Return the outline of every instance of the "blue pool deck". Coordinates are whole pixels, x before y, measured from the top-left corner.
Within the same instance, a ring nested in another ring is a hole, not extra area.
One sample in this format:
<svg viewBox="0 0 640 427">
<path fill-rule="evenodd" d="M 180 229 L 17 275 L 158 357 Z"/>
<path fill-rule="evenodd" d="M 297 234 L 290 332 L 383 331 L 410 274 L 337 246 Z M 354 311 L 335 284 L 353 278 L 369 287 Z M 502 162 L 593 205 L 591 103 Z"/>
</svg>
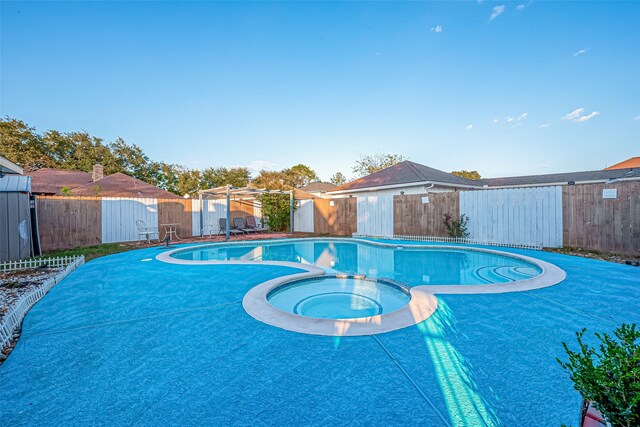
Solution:
<svg viewBox="0 0 640 427">
<path fill-rule="evenodd" d="M 607 333 L 623 322 L 640 323 L 640 268 L 545 252 L 499 248 L 495 249 L 536 257 L 555 264 L 567 272 L 567 280 L 556 286 L 532 291 L 489 295 L 438 295 L 439 307 L 434 316 L 415 326 L 375 336 L 355 337 L 321 337 L 290 332 L 260 323 L 245 313 L 240 302 L 249 289 L 271 278 L 300 271 L 289 267 L 258 265 L 174 265 L 154 260 L 160 249 L 148 248 L 104 257 L 88 262 L 60 283 L 31 310 L 24 321 L 22 335 L 13 353 L 0 368 L 0 425 L 110 425 L 292 425 L 557 426 L 563 423 L 577 425 L 581 399 L 554 358 L 564 357 L 561 341 L 575 342 L 574 333 L 582 327 Z"/>
</svg>

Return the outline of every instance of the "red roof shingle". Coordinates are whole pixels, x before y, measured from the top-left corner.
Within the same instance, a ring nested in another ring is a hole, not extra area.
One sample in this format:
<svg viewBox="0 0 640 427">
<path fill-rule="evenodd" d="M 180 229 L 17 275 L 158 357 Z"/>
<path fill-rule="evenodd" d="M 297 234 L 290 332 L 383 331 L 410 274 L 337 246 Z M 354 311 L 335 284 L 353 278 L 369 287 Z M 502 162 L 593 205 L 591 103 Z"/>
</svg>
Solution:
<svg viewBox="0 0 640 427">
<path fill-rule="evenodd" d="M 31 184 L 31 191 L 35 194 L 46 194 L 51 195 L 62 194 L 62 189 L 66 187 L 70 189 L 92 182 L 92 174 L 82 171 L 42 168 L 33 172 L 25 173 L 25 175 L 32 177 Z"/>
<path fill-rule="evenodd" d="M 116 173 L 95 181 L 72 189 L 71 194 L 75 196 L 125 197 L 138 198 L 152 198 L 175 199 L 180 199 L 181 197 L 152 185 L 122 173 Z"/>
<path fill-rule="evenodd" d="M 331 190 L 330 192 L 353 190 L 367 188 L 429 181 L 453 185 L 470 186 L 475 186 L 477 181 L 474 181 L 410 161 L 403 161 L 403 162 L 358 179 Z"/>
<path fill-rule="evenodd" d="M 632 157 L 622 162 L 615 164 L 604 169 L 605 170 L 615 170 L 619 169 L 636 168 L 640 168 L 640 157 Z"/>
</svg>

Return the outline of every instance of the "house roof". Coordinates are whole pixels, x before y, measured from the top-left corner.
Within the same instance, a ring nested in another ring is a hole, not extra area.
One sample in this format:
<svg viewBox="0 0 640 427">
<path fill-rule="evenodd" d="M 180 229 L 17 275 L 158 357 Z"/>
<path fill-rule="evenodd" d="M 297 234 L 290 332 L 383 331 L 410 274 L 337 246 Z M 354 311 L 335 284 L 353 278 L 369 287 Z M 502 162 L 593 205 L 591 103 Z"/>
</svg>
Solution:
<svg viewBox="0 0 640 427">
<path fill-rule="evenodd" d="M 60 189 L 67 187 L 70 189 L 92 182 L 92 177 L 90 173 L 80 171 L 43 168 L 36 171 L 25 174 L 32 177 L 31 187 L 34 194 L 62 194 Z"/>
<path fill-rule="evenodd" d="M 295 189 L 294 191 L 295 197 L 298 200 L 302 200 L 317 199 L 319 198 L 310 193 L 301 189 Z"/>
<path fill-rule="evenodd" d="M 6 175 L 0 178 L 0 193 L 13 192 L 27 192 L 27 193 L 31 191 L 31 177 L 27 176 L 15 175 Z"/>
<path fill-rule="evenodd" d="M 152 185 L 122 173 L 116 173 L 106 177 L 72 189 L 71 194 L 75 196 L 91 196 L 114 197 L 149 198 L 180 199 L 181 197 Z M 95 189 L 97 185 L 100 189 Z"/>
<path fill-rule="evenodd" d="M 309 184 L 300 188 L 300 190 L 302 190 L 310 193 L 315 192 L 324 192 L 331 191 L 337 188 L 335 184 L 323 182 L 313 182 Z"/>
<path fill-rule="evenodd" d="M 567 184 L 571 182 L 577 183 L 592 182 L 607 182 L 622 179 L 640 179 L 640 168 L 633 168 L 563 173 L 509 177 L 489 178 L 477 180 L 472 180 L 461 177 L 409 161 L 406 161 L 331 190 L 331 193 L 347 192 L 382 187 L 395 187 L 414 183 L 431 182 L 442 185 L 457 186 L 465 188 L 505 187 L 524 186 L 555 185 Z"/>
<path fill-rule="evenodd" d="M 23 170 L 21 167 L 7 159 L 1 156 L 0 157 L 0 173 L 5 174 L 16 174 L 21 175 L 23 174 Z"/>
<path fill-rule="evenodd" d="M 588 171 L 526 176 L 508 177 L 483 179 L 476 181 L 479 186 L 499 187 L 506 186 L 523 186 L 551 184 L 566 184 L 570 182 L 578 183 L 581 182 L 605 182 L 620 179 L 627 179 L 631 178 L 640 179 L 640 169 L 617 169 L 612 170 Z"/>
<path fill-rule="evenodd" d="M 443 184 L 448 184 L 452 186 L 461 186 L 465 187 L 478 185 L 477 181 L 468 179 L 410 161 L 403 161 L 403 162 L 361 178 L 333 189 L 331 192 L 335 192 L 348 191 L 373 187 L 389 186 L 412 183 L 425 182 L 435 182 Z"/>
<path fill-rule="evenodd" d="M 635 168 L 640 168 L 640 157 L 632 157 L 622 162 L 615 164 L 604 169 L 605 170 L 614 170 L 618 169 Z"/>
</svg>

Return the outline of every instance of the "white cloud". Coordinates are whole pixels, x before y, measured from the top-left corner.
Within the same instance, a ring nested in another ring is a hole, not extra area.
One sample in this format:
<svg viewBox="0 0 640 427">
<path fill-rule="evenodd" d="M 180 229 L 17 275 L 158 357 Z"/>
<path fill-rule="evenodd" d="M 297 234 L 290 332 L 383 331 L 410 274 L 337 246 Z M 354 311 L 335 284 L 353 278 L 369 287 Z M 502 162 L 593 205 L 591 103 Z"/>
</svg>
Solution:
<svg viewBox="0 0 640 427">
<path fill-rule="evenodd" d="M 490 21 L 494 20 L 497 17 L 505 11 L 505 5 L 498 5 L 493 8 L 492 13 L 490 17 Z"/>
<path fill-rule="evenodd" d="M 527 114 L 526 112 L 522 114 L 517 117 L 517 119 L 519 122 L 525 120 L 528 116 L 528 112 Z"/>
<path fill-rule="evenodd" d="M 567 120 L 574 120 L 578 118 L 584 111 L 584 108 L 579 108 L 575 110 L 562 117 L 562 119 Z"/>
<path fill-rule="evenodd" d="M 441 33 L 443 30 L 442 26 L 438 24 L 434 27 L 431 28 L 431 31 L 437 33 Z"/>
<path fill-rule="evenodd" d="M 586 53 L 587 53 L 587 49 L 585 48 L 586 49 L 581 49 L 577 51 L 572 55 L 575 57 L 576 57 L 580 55 L 582 55 Z"/>
<path fill-rule="evenodd" d="M 264 160 L 254 160 L 249 163 L 246 167 L 252 172 L 258 173 L 263 170 L 270 170 L 268 171 L 274 170 L 279 166 L 275 163 Z"/>
<path fill-rule="evenodd" d="M 539 128 L 546 128 L 550 126 L 551 124 L 547 122 L 547 123 L 542 124 L 537 127 Z"/>
<path fill-rule="evenodd" d="M 600 114 L 599 112 L 595 111 L 591 113 L 590 114 L 579 117 L 573 121 L 577 122 L 584 122 Z"/>
<path fill-rule="evenodd" d="M 498 118 L 494 118 L 493 121 L 494 124 L 499 122 L 499 119 Z"/>
<path fill-rule="evenodd" d="M 640 115 L 639 115 L 635 117 L 634 116 L 633 120 L 638 121 L 640 121 Z"/>
<path fill-rule="evenodd" d="M 473 127 L 473 125 L 471 124 L 468 125 L 464 128 L 467 130 L 471 130 Z"/>
<path fill-rule="evenodd" d="M 523 123 L 519 122 L 515 124 L 510 128 L 512 129 L 516 128 L 522 125 L 522 124 Z"/>
<path fill-rule="evenodd" d="M 588 114 L 584 114 L 584 108 L 579 108 L 575 110 L 562 117 L 562 119 L 566 120 L 570 120 L 574 122 L 584 122 L 600 114 L 598 111 L 594 111 Z"/>
<path fill-rule="evenodd" d="M 515 119 L 511 116 L 507 116 L 509 117 L 506 117 L 506 121 L 509 123 L 513 122 L 514 120 Z"/>
<path fill-rule="evenodd" d="M 518 4 L 520 5 L 516 6 L 516 10 L 521 11 L 525 8 L 529 6 L 533 3 L 533 0 L 531 0 L 526 3 Z"/>
</svg>

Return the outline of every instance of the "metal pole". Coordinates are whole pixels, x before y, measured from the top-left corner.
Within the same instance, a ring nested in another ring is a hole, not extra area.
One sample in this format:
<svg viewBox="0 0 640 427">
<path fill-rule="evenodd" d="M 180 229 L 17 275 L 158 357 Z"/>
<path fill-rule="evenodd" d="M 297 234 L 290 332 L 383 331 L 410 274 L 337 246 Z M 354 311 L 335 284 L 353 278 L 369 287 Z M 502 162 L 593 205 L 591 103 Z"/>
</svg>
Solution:
<svg viewBox="0 0 640 427">
<path fill-rule="evenodd" d="M 293 190 L 291 191 L 290 192 L 290 201 L 289 205 L 290 209 L 290 234 L 294 234 L 294 208 L 293 210 L 294 204 L 294 194 Z"/>
<path fill-rule="evenodd" d="M 227 184 L 226 205 L 226 232 L 225 241 L 229 241 L 230 237 L 230 187 L 232 186 L 228 185 Z"/>
<path fill-rule="evenodd" d="M 199 205 L 200 231 L 200 235 L 202 238 L 203 234 L 203 230 L 204 226 L 203 222 L 204 218 L 203 210 L 204 210 L 202 193 L 199 193 Z"/>
</svg>

